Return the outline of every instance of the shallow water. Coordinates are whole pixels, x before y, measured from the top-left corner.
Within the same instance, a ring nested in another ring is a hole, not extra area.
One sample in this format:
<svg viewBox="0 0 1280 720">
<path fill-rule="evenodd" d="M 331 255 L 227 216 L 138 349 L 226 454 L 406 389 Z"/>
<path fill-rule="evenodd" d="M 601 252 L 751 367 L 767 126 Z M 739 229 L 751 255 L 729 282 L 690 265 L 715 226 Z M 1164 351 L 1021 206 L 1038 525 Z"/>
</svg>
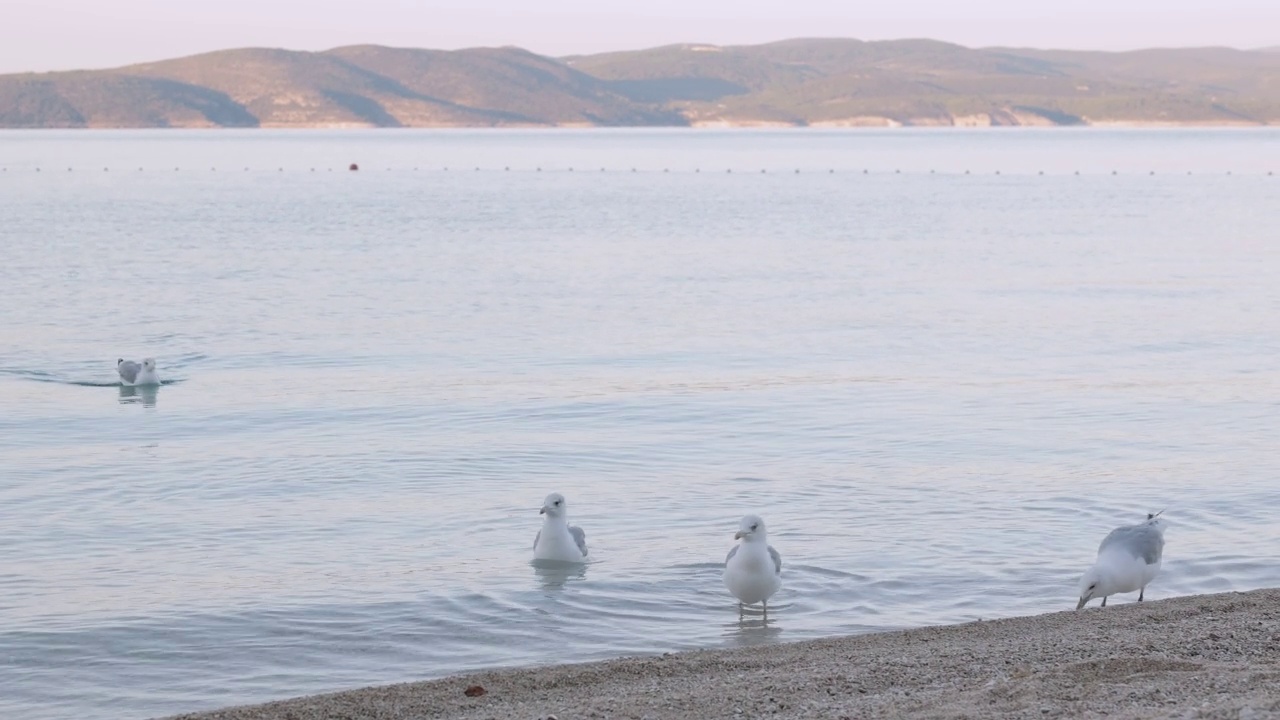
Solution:
<svg viewBox="0 0 1280 720">
<path fill-rule="evenodd" d="M 1109 529 L 1166 508 L 1166 565 L 1149 598 L 1280 585 L 1280 463 L 1274 447 L 1280 401 L 1280 176 L 1280 131 L 910 131 L 886 132 L 503 131 L 499 132 L 0 132 L 0 468 L 0 715 L 38 719 L 141 717 L 494 667 L 751 644 L 1074 608 L 1076 579 Z M 762 513 L 784 560 L 784 583 L 765 626 L 756 614 L 741 623 L 718 575 L 741 514 Z M 543 495 L 560 490 L 590 544 L 592 563 L 574 574 L 529 567 Z M 156 356 L 165 387 L 137 392 L 114 386 L 115 358 Z"/>
</svg>

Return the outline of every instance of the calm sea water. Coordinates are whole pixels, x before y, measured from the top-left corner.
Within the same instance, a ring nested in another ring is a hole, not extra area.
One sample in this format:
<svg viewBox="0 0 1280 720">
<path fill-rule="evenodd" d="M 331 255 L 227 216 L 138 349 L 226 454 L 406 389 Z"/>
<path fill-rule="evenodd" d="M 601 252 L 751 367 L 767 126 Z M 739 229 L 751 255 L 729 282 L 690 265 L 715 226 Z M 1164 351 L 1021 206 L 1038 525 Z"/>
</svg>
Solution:
<svg viewBox="0 0 1280 720">
<path fill-rule="evenodd" d="M 1108 529 L 1164 508 L 1170 524 L 1164 571 L 1147 593 L 1153 598 L 1280 585 L 1280 458 L 1275 449 L 1280 387 L 1280 175 L 1280 131 L 916 131 L 878 132 L 505 131 L 497 132 L 0 132 L 0 716 L 28 718 L 135 718 L 488 668 L 778 641 L 1071 609 L 1077 579 Z M 739 616 L 719 577 L 739 516 L 761 513 L 786 564 L 769 623 Z M 578 573 L 541 573 L 528 565 L 542 497 L 560 491 L 590 541 L 592 563 Z M 154 355 L 167 385 L 142 394 L 113 387 L 115 358 Z"/>
</svg>

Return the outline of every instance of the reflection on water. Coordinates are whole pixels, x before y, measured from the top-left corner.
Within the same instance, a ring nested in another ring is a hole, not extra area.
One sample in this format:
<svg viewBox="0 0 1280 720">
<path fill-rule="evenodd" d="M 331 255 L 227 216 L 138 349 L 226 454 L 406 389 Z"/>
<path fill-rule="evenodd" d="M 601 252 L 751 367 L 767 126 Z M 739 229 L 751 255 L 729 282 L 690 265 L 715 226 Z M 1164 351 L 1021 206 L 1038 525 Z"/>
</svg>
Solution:
<svg viewBox="0 0 1280 720">
<path fill-rule="evenodd" d="M 122 404 L 134 404 L 141 403 L 143 407 L 155 408 L 160 386 L 156 385 L 142 386 L 130 386 L 120 385 L 118 402 Z"/>
<path fill-rule="evenodd" d="M 540 586 L 547 589 L 562 588 L 570 581 L 585 580 L 587 564 L 581 563 L 570 563 L 542 560 L 535 560 L 530 563 L 534 569 L 535 575 L 539 582 Z"/>
<path fill-rule="evenodd" d="M 761 615 L 754 617 L 747 615 L 741 616 L 737 623 L 728 624 L 724 626 L 726 630 L 724 634 L 726 647 L 741 647 L 766 644 L 779 641 L 784 633 L 775 612 L 767 616 Z"/>
</svg>

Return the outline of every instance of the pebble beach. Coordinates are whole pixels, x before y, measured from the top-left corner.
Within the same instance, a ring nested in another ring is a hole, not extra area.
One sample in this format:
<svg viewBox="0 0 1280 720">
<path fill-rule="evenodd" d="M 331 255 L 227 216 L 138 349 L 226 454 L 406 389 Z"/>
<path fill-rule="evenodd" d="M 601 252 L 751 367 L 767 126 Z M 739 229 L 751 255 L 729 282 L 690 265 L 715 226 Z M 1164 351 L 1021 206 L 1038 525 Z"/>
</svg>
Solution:
<svg viewBox="0 0 1280 720">
<path fill-rule="evenodd" d="M 687 652 L 589 663 L 493 671 L 422 682 L 376 687 L 178 716 L 175 720 L 432 720 L 616 718 L 662 720 L 681 718 L 1034 718 L 1057 717 L 1158 718 L 1280 718 L 1280 588 L 1247 592 L 1192 596 L 1033 616 L 727 650 Z"/>
</svg>

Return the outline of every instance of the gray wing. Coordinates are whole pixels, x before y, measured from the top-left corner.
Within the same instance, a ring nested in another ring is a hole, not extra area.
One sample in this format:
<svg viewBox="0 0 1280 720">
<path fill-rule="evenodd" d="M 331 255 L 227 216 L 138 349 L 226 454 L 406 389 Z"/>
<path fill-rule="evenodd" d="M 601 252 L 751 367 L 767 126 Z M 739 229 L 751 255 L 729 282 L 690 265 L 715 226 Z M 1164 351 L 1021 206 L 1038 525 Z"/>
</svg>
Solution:
<svg viewBox="0 0 1280 720">
<path fill-rule="evenodd" d="M 782 561 L 779 553 L 772 546 L 768 546 L 768 551 L 774 562 L 775 566 L 775 573 L 780 574 L 782 566 Z"/>
<path fill-rule="evenodd" d="M 1099 547 L 1099 553 L 1109 549 L 1122 549 L 1136 558 L 1140 558 L 1150 565 L 1161 561 L 1164 542 L 1163 534 L 1154 526 L 1147 523 L 1137 525 L 1121 527 L 1114 530 L 1106 536 Z"/>
<path fill-rule="evenodd" d="M 569 526 L 569 532 L 574 539 L 583 556 L 586 557 L 588 554 L 585 538 L 585 533 L 579 526 Z"/>
<path fill-rule="evenodd" d="M 735 544 L 732 548 L 728 553 L 725 559 L 725 564 L 727 565 L 729 561 L 733 558 L 739 549 L 740 545 Z"/>
<path fill-rule="evenodd" d="M 126 361 L 118 365 L 118 372 L 121 378 L 126 382 L 131 383 L 135 382 L 142 367 L 138 363 L 131 361 Z"/>
<path fill-rule="evenodd" d="M 535 537 L 534 541 L 533 546 L 535 550 L 541 535 L 541 530 L 539 530 Z"/>
</svg>

